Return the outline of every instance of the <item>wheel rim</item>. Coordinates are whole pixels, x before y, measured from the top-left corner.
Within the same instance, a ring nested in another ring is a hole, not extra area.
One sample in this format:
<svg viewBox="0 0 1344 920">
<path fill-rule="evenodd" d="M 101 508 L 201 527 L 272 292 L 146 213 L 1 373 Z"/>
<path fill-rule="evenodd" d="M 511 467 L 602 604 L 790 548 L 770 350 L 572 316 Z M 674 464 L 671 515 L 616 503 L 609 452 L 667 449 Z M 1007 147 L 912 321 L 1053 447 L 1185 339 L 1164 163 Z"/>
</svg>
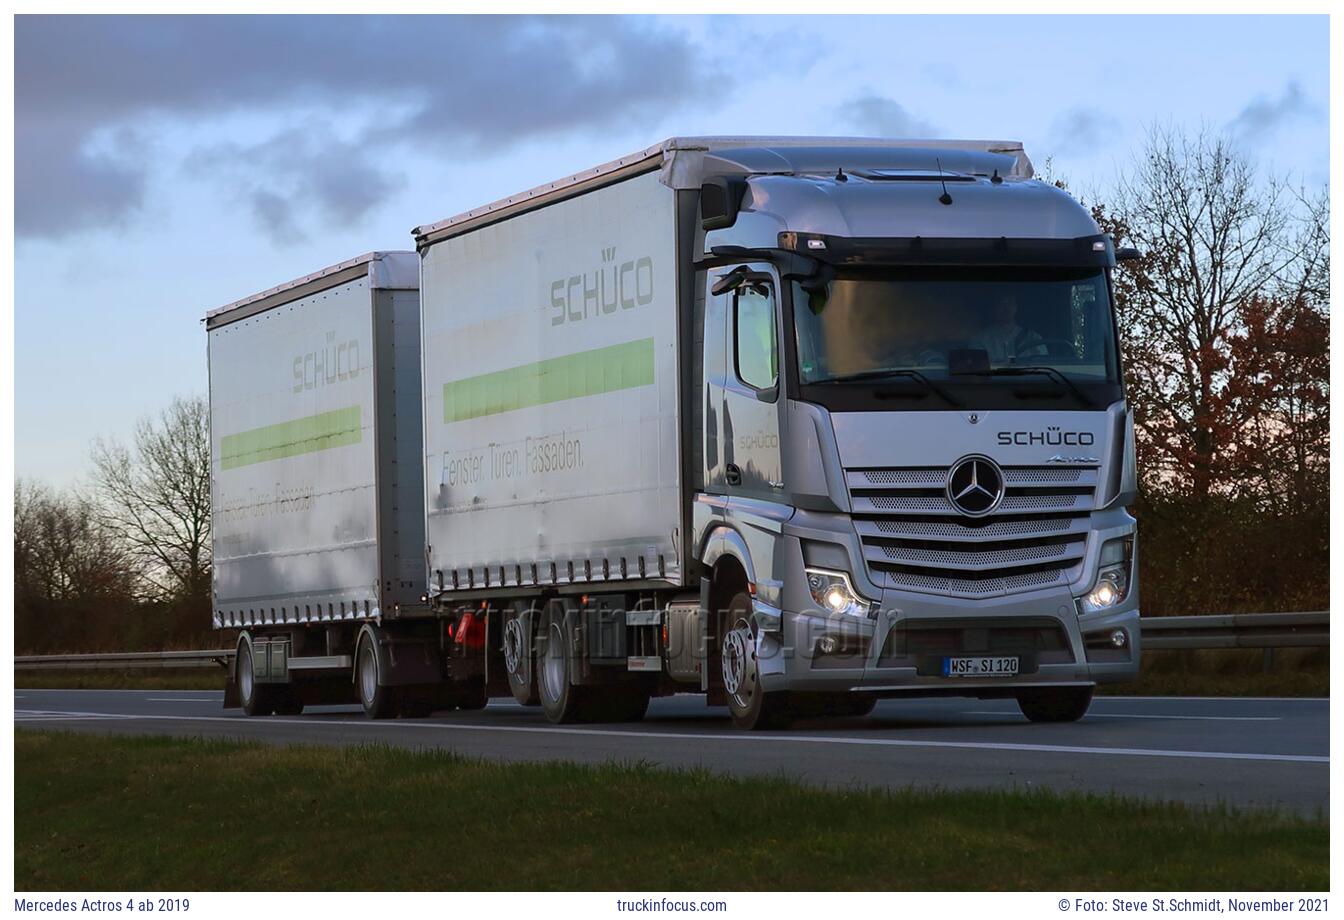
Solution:
<svg viewBox="0 0 1344 920">
<path fill-rule="evenodd" d="M 361 654 L 360 663 L 360 688 L 362 701 L 367 704 L 372 703 L 377 691 L 377 665 L 375 656 L 370 645 L 366 643 Z"/>
<path fill-rule="evenodd" d="M 250 646 L 244 644 L 238 667 L 239 687 L 241 699 L 248 704 L 252 701 L 254 685 L 254 678 Z"/>
<path fill-rule="evenodd" d="M 733 629 L 728 632 L 723 641 L 721 652 L 721 662 L 725 692 L 738 709 L 746 709 L 750 707 L 756 688 L 756 662 L 755 639 L 749 624 L 744 620 L 738 620 Z"/>
<path fill-rule="evenodd" d="M 513 619 L 506 624 L 504 638 L 504 654 L 506 667 L 509 673 L 516 676 L 520 675 L 522 662 L 525 654 L 524 633 L 521 619 Z"/>
<path fill-rule="evenodd" d="M 548 635 L 547 647 L 544 658 L 543 679 L 548 698 L 553 701 L 559 700 L 563 695 L 567 677 L 563 631 L 559 623 L 551 625 Z"/>
</svg>

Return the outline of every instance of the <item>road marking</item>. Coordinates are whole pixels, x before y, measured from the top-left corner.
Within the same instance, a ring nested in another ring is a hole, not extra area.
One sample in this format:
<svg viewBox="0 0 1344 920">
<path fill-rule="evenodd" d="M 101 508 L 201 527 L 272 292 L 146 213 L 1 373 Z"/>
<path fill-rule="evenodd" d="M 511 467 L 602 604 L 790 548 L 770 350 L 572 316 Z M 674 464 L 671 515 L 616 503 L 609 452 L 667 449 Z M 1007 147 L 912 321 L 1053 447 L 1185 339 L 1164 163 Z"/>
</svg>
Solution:
<svg viewBox="0 0 1344 920">
<path fill-rule="evenodd" d="M 209 699 L 197 697 L 198 698 L 146 698 L 146 701 L 153 702 L 173 702 L 182 703 L 187 702 L 191 703 L 210 702 L 212 701 Z"/>
<path fill-rule="evenodd" d="M 119 719 L 136 721 L 224 722 L 239 726 L 259 727 L 284 725 L 349 727 L 518 733 L 681 741 L 744 743 L 830 744 L 859 746 L 974 750 L 1189 759 L 1328 764 L 1329 756 L 1265 753 L 1095 747 L 994 742 L 970 742 L 798 735 L 719 734 L 600 729 L 553 726 L 505 726 L 459 723 L 333 719 L 260 718 L 244 720 L 241 716 L 133 715 L 117 715 Z M 65 713 L 69 715 L 103 719 L 109 715 L 101 713 Z"/>
<path fill-rule="evenodd" d="M 1207 716 L 1186 715 L 1133 714 L 1088 712 L 1083 719 L 1102 718 L 1164 720 L 1232 721 L 1281 721 L 1280 717 Z M 988 710 L 969 710 L 965 714 L 1000 716 L 1017 715 L 1009 710 L 992 711 Z"/>
</svg>

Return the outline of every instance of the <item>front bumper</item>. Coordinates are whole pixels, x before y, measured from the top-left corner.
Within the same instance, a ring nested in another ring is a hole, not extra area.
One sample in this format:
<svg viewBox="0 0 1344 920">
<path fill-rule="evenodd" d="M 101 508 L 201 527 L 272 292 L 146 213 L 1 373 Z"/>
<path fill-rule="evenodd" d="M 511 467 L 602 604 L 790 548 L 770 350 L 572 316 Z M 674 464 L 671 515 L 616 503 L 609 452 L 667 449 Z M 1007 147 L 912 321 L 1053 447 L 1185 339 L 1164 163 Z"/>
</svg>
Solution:
<svg viewBox="0 0 1344 920">
<path fill-rule="evenodd" d="M 1078 615 L 1071 594 L 1054 592 L 1015 596 L 969 605 L 952 599 L 885 591 L 876 619 L 834 618 L 783 611 L 773 620 L 779 627 L 762 635 L 762 681 L 765 689 L 808 692 L 861 690 L 916 695 L 920 693 L 982 695 L 1019 687 L 1058 684 L 1094 684 L 1134 680 L 1138 673 L 1141 650 L 1138 601 L 1104 613 Z M 1010 678 L 946 678 L 940 673 L 943 656 L 1012 655 L 1019 657 L 1020 673 Z M 1115 629 L 1125 632 L 1126 646 L 1118 649 L 1110 641 Z"/>
</svg>

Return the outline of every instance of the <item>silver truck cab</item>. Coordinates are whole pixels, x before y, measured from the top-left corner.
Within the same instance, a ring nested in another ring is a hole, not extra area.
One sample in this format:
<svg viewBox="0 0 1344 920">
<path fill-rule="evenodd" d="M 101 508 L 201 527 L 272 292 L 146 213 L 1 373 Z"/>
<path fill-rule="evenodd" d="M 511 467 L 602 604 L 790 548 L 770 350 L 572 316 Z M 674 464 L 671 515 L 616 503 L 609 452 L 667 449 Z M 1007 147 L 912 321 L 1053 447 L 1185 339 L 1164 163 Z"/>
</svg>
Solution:
<svg viewBox="0 0 1344 920">
<path fill-rule="evenodd" d="M 703 318 L 703 404 L 694 407 L 703 462 L 692 514 L 693 540 L 708 573 L 727 563 L 744 569 L 750 612 L 705 577 L 703 606 L 728 621 L 712 624 L 727 701 L 739 726 L 760 727 L 785 720 L 801 696 L 932 694 L 1016 697 L 1030 719 L 1075 720 L 1086 711 L 1095 683 L 1134 679 L 1140 652 L 1134 521 L 1127 510 L 1136 492 L 1132 415 L 1126 406 L 1111 292 L 1116 253 L 1087 210 L 1060 189 L 1035 179 L 1021 146 L 984 144 L 980 150 L 931 146 L 745 148 L 706 154 L 697 249 L 705 283 L 696 301 Z"/>
</svg>

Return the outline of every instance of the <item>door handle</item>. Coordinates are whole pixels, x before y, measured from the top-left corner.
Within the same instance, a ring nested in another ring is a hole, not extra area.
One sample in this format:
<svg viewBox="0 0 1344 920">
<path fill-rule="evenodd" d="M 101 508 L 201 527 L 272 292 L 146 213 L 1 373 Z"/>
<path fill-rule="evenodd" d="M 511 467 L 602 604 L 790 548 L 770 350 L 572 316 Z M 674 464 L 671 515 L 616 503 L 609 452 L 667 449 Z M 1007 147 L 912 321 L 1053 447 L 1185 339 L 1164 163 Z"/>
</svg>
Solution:
<svg viewBox="0 0 1344 920">
<path fill-rule="evenodd" d="M 726 476 L 726 480 L 729 485 L 740 485 L 742 480 L 741 471 L 739 467 L 733 463 L 728 463 L 725 468 Z"/>
</svg>

